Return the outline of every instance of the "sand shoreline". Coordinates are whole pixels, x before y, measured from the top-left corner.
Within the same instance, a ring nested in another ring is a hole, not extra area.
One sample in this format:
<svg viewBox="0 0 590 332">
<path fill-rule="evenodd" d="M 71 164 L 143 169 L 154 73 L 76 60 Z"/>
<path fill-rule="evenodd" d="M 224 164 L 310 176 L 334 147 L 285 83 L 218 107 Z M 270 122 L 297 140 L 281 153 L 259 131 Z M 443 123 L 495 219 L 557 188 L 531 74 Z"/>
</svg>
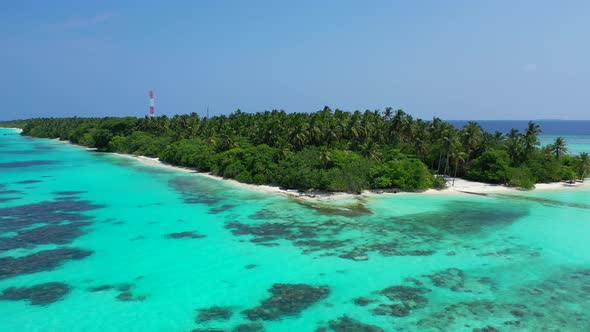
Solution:
<svg viewBox="0 0 590 332">
<path fill-rule="evenodd" d="M 232 179 L 223 178 L 209 173 L 199 172 L 193 169 L 186 167 L 172 165 L 161 161 L 157 158 L 119 153 L 108 153 L 116 156 L 135 160 L 143 164 L 156 167 L 160 167 L 217 180 L 230 185 L 247 190 L 284 196 L 291 198 L 300 199 L 312 202 L 325 202 L 357 199 L 385 195 L 483 195 L 501 193 L 519 193 L 524 192 L 517 188 L 466 180 L 457 178 L 452 186 L 452 177 L 447 180 L 447 188 L 441 190 L 431 189 L 415 192 L 399 191 L 377 190 L 366 190 L 359 194 L 355 194 L 343 192 L 323 192 L 317 191 L 303 192 L 291 189 L 282 189 L 277 186 L 265 185 L 258 185 L 242 183 Z M 590 181 L 586 181 L 582 183 L 569 184 L 564 182 L 546 183 L 538 183 L 533 191 L 549 191 L 572 190 L 590 187 Z M 54 141 L 79 147 L 91 151 L 97 150 L 74 144 L 66 140 L 53 139 Z"/>
<path fill-rule="evenodd" d="M 382 195 L 464 195 L 482 195 L 498 193 L 518 193 L 523 191 L 518 189 L 501 185 L 496 185 L 459 179 L 455 179 L 455 185 L 451 186 L 452 179 L 449 179 L 447 188 L 441 190 L 429 189 L 425 191 L 417 192 L 408 192 L 400 191 L 394 192 L 375 190 L 365 190 L 360 195 L 342 192 L 302 192 L 295 190 L 282 189 L 276 186 L 245 184 L 232 179 L 227 179 L 208 173 L 198 172 L 194 169 L 168 164 L 156 158 L 118 153 L 111 153 L 117 156 L 133 159 L 144 164 L 157 167 L 163 167 L 169 169 L 197 175 L 221 181 L 243 189 L 261 192 L 281 195 L 294 198 L 298 198 L 315 201 L 329 201 L 361 198 Z M 569 190 L 586 187 L 590 187 L 590 182 L 586 181 L 583 183 L 569 184 L 560 182 L 556 183 L 540 183 L 536 185 L 535 191 Z"/>
</svg>

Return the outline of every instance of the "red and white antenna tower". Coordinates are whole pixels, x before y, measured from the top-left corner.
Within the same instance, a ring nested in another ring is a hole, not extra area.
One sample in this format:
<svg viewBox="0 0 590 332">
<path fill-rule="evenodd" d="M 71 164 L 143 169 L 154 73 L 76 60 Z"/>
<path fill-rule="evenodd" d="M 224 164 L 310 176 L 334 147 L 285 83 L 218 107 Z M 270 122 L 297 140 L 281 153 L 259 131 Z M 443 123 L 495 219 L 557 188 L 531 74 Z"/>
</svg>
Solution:
<svg viewBox="0 0 590 332">
<path fill-rule="evenodd" d="M 155 116 L 155 105 L 154 94 L 153 90 L 150 90 L 149 93 L 150 102 L 149 111 L 149 116 L 151 117 Z"/>
</svg>

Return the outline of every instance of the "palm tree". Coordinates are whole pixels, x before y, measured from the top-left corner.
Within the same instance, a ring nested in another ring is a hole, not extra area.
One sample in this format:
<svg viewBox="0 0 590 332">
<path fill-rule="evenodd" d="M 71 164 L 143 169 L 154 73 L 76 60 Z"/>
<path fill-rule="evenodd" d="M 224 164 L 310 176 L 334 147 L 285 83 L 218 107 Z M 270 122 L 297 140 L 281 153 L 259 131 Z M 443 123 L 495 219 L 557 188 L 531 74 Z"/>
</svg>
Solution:
<svg viewBox="0 0 590 332">
<path fill-rule="evenodd" d="M 307 130 L 306 129 L 305 122 L 300 122 L 295 124 L 296 125 L 291 128 L 290 139 L 290 140 L 293 146 L 297 149 L 301 149 L 307 144 L 308 138 L 306 134 Z"/>
<path fill-rule="evenodd" d="M 395 114 L 391 120 L 388 132 L 390 138 L 393 142 L 398 143 L 401 139 L 402 131 L 406 124 L 406 114 L 403 110 L 399 109 L 395 111 Z"/>
<path fill-rule="evenodd" d="M 524 152 L 526 157 L 528 157 L 539 143 L 538 135 L 542 132 L 539 125 L 534 123 L 533 121 L 529 121 L 523 137 L 524 137 Z"/>
<path fill-rule="evenodd" d="M 582 152 L 578 157 L 578 172 L 580 175 L 580 179 L 584 180 L 586 176 L 586 173 L 590 171 L 590 157 L 588 153 L 586 152 Z"/>
<path fill-rule="evenodd" d="M 403 138 L 405 142 L 411 142 L 414 137 L 415 133 L 414 129 L 415 129 L 414 123 L 414 119 L 410 114 L 406 115 L 404 123 L 404 127 L 402 131 L 403 135 Z"/>
<path fill-rule="evenodd" d="M 446 161 L 444 169 L 443 174 L 447 175 L 447 170 L 449 170 L 450 162 L 450 158 L 451 154 L 455 153 L 458 146 L 458 139 L 456 135 L 456 130 L 449 128 L 443 134 L 441 150 L 446 156 Z"/>
<path fill-rule="evenodd" d="M 365 128 L 363 127 L 361 122 L 359 118 L 357 117 L 353 117 L 353 119 L 349 126 L 349 134 L 352 139 L 357 140 L 358 140 L 364 137 L 365 132 Z"/>
<path fill-rule="evenodd" d="M 455 161 L 455 167 L 453 179 L 452 184 L 453 187 L 456 179 L 459 162 L 465 162 L 465 158 L 469 156 L 465 153 L 460 151 L 461 152 L 457 152 L 453 153 L 453 158 Z"/>
<path fill-rule="evenodd" d="M 481 143 L 483 139 L 483 131 L 481 127 L 477 122 L 469 121 L 467 125 L 466 124 L 461 135 L 463 145 L 464 145 L 467 151 L 466 159 L 469 164 L 469 160 L 472 153 Z"/>
<path fill-rule="evenodd" d="M 554 143 L 550 145 L 549 150 L 553 153 L 555 154 L 556 159 L 559 159 L 562 155 L 566 154 L 568 150 L 567 148 L 565 139 L 562 137 L 557 137 L 554 142 Z"/>
<path fill-rule="evenodd" d="M 360 145 L 359 148 L 362 155 L 367 158 L 375 160 L 381 160 L 381 156 L 379 152 L 378 151 L 378 145 L 376 144 L 371 140 L 370 140 Z"/>
<path fill-rule="evenodd" d="M 331 155 L 331 151 L 325 146 L 323 146 L 320 151 L 320 161 L 322 165 L 322 167 L 326 169 L 329 168 L 330 165 L 332 161 Z"/>
<path fill-rule="evenodd" d="M 393 114 L 393 108 L 391 107 L 387 107 L 385 110 L 383 118 L 387 121 L 391 120 L 391 118 Z"/>
<path fill-rule="evenodd" d="M 509 156 L 513 162 L 519 161 L 522 153 L 523 149 L 521 145 L 522 141 L 522 137 L 516 129 L 512 129 L 506 138 L 506 143 L 507 151 Z"/>
</svg>

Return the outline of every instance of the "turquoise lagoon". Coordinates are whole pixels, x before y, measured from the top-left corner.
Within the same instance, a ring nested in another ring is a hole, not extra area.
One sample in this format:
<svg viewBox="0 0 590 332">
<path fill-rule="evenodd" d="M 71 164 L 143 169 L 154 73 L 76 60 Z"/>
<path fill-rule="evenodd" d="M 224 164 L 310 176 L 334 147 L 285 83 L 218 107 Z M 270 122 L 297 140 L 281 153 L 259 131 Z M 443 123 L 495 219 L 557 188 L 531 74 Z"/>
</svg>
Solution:
<svg viewBox="0 0 590 332">
<path fill-rule="evenodd" d="M 96 152 L 50 140 L 21 137 L 12 130 L 0 129 L 0 292 L 0 331 L 439 331 L 492 331 L 492 327 L 502 331 L 586 331 L 590 320 L 590 188 L 486 196 L 412 194 L 372 196 L 353 202 L 355 207 L 313 206 L 285 197 L 245 190 L 224 182 L 189 173 L 148 166 L 128 158 Z"/>
</svg>

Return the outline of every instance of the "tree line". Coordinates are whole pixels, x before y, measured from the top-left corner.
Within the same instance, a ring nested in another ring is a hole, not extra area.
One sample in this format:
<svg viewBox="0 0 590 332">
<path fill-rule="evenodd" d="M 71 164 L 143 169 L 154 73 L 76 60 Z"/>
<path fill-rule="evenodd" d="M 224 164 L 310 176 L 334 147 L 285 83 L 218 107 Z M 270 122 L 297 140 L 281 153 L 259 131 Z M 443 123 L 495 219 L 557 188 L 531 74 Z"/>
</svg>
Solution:
<svg viewBox="0 0 590 332">
<path fill-rule="evenodd" d="M 40 118 L 3 123 L 2 125 L 23 128 L 23 135 L 59 139 L 105 151 L 158 157 L 163 161 L 251 184 L 269 184 L 291 189 L 360 192 L 365 189 L 423 190 L 429 188 L 441 188 L 445 186 L 444 177 L 462 177 L 470 180 L 509 185 L 526 189 L 533 188 L 535 183 L 582 179 L 589 173 L 590 161 L 587 153 L 570 157 L 564 138 L 558 137 L 552 145 L 541 148 L 539 142 L 540 127 L 532 121 L 523 133 L 514 129 L 507 134 L 485 132 L 477 122 L 469 122 L 462 128 L 458 128 L 437 118 L 427 121 L 415 118 L 401 110 L 387 108 L 383 111 L 348 112 L 327 107 L 315 113 L 290 113 L 280 110 L 255 113 L 245 113 L 238 110 L 228 115 L 202 117 L 195 113 L 181 115 L 138 118 L 131 117 L 81 118 Z"/>
</svg>

